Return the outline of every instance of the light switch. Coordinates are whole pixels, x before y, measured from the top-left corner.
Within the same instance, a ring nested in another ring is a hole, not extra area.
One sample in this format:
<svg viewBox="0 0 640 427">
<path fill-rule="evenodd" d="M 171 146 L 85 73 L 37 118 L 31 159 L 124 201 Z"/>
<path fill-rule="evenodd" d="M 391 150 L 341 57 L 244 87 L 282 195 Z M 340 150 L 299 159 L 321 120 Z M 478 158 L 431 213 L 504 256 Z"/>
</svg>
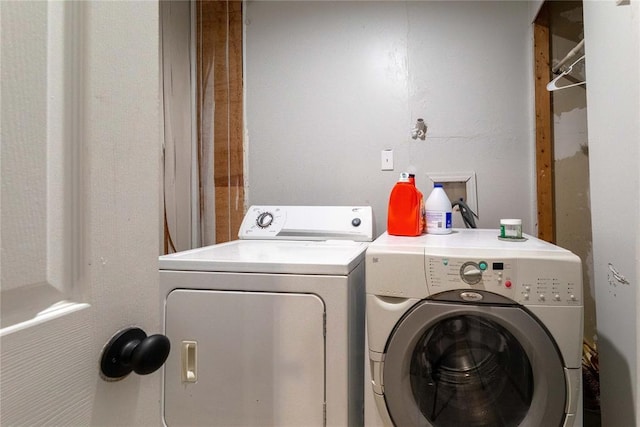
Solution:
<svg viewBox="0 0 640 427">
<path fill-rule="evenodd" d="M 393 150 L 389 149 L 386 149 L 381 151 L 381 170 L 385 171 L 386 170 L 392 170 L 394 169 L 393 162 Z"/>
</svg>

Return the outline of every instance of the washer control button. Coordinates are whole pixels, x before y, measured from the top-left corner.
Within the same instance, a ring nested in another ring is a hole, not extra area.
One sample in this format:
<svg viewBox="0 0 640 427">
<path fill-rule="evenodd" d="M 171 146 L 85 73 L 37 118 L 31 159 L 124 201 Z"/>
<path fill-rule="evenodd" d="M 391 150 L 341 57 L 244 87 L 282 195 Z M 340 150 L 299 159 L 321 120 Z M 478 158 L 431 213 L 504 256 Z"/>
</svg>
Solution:
<svg viewBox="0 0 640 427">
<path fill-rule="evenodd" d="M 359 218 L 354 218 L 353 220 L 352 218 L 351 224 L 355 227 L 357 227 L 361 225 L 361 219 Z"/>
</svg>

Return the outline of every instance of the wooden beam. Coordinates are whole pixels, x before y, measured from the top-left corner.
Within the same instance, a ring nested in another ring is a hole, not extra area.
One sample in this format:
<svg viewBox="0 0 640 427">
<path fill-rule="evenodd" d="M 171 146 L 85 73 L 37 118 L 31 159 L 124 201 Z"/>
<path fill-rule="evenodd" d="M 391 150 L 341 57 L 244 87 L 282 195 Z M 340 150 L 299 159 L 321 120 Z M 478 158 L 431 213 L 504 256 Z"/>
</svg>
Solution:
<svg viewBox="0 0 640 427">
<path fill-rule="evenodd" d="M 549 6 L 546 2 L 541 9 L 534 24 L 535 89 L 536 139 L 536 166 L 538 238 L 555 244 L 555 214 L 554 191 L 554 160 L 552 135 L 552 113 L 551 94 L 546 88 L 547 83 L 551 80 L 550 52 Z"/>
<path fill-rule="evenodd" d="M 206 96 L 213 96 L 213 108 L 199 110 L 199 124 L 206 121 L 213 122 L 213 140 L 200 142 L 212 145 L 212 150 L 200 150 L 204 153 L 212 153 L 212 158 L 201 159 L 213 163 L 213 197 L 215 201 L 215 239 L 216 243 L 232 240 L 236 238 L 244 213 L 243 119 L 242 32 L 242 2 L 227 0 L 202 0 L 197 2 L 198 18 L 198 82 L 213 85 L 206 91 L 198 90 L 199 94 L 204 92 Z M 203 106 L 208 100 L 201 99 L 198 106 Z M 214 77 L 207 80 L 210 72 Z M 212 111 L 210 117 L 205 113 Z M 211 196 L 205 193 L 204 197 Z"/>
</svg>

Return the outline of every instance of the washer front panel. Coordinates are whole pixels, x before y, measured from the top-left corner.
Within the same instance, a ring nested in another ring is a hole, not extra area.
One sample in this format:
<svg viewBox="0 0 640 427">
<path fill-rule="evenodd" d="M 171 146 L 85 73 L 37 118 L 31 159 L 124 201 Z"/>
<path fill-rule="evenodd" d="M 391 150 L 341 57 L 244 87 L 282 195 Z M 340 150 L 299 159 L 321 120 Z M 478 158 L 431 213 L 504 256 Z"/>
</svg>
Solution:
<svg viewBox="0 0 640 427">
<path fill-rule="evenodd" d="M 534 316 L 520 306 L 501 303 L 485 303 L 481 304 L 424 300 L 419 303 L 404 316 L 390 336 L 385 352 L 382 383 L 385 399 L 390 416 L 396 426 L 482 426 L 487 425 L 556 426 L 561 425 L 565 417 L 566 386 L 563 362 L 555 344 Z M 480 291 L 488 299 L 499 297 Z"/>
</svg>

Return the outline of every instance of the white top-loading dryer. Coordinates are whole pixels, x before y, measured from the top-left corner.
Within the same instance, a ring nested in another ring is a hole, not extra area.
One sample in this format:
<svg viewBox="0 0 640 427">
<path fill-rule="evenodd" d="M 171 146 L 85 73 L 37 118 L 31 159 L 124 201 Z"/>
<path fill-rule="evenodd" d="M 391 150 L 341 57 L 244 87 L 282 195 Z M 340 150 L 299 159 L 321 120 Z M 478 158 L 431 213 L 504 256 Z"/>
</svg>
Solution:
<svg viewBox="0 0 640 427">
<path fill-rule="evenodd" d="M 373 220 L 371 207 L 344 207 L 254 206 L 248 210 L 239 232 L 239 240 L 160 257 L 160 280 L 165 334 L 171 341 L 172 349 L 164 368 L 163 387 L 163 420 L 167 426 L 219 425 L 230 426 L 287 426 L 362 425 L 363 419 L 364 295 L 364 253 L 373 236 Z"/>
<path fill-rule="evenodd" d="M 425 235 L 413 238 L 382 235 L 369 246 L 366 257 L 367 327 L 368 344 L 365 424 L 403 427 L 424 426 L 580 426 L 582 417 L 581 392 L 581 357 L 583 332 L 582 272 L 580 259 L 569 251 L 528 235 L 521 241 L 498 239 L 499 230 L 460 229 L 448 235 Z"/>
</svg>

